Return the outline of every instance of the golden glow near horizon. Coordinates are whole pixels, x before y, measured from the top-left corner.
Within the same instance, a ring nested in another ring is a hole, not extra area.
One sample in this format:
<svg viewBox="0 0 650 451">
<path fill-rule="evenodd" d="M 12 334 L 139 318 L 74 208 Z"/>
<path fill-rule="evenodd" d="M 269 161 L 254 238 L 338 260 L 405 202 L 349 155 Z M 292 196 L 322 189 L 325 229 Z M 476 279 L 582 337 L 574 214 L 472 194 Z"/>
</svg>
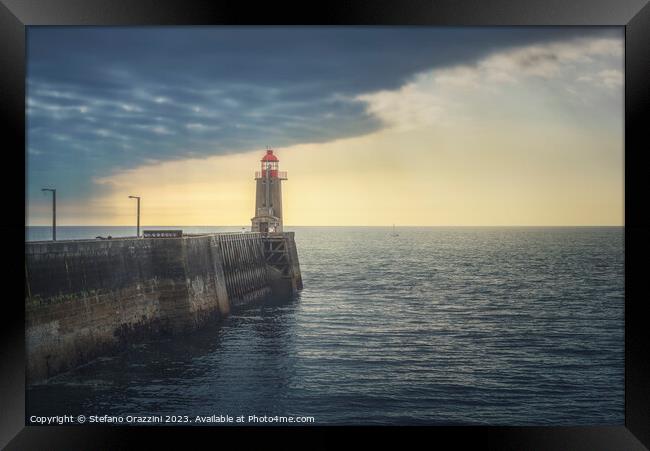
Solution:
<svg viewBox="0 0 650 451">
<path fill-rule="evenodd" d="M 586 39 L 564 44 L 525 47 L 493 54 L 474 65 L 437 69 L 418 75 L 397 90 L 369 93 L 356 99 L 366 104 L 367 111 L 381 120 L 385 128 L 367 135 L 321 143 L 309 143 L 276 149 L 281 169 L 288 171 L 288 181 L 283 182 L 284 225 L 473 225 L 623 225 L 623 180 L 623 134 L 622 41 L 615 39 Z M 111 174 L 94 181 L 110 188 L 108 194 L 87 205 L 67 205 L 64 195 L 58 198 L 59 225 L 122 225 L 134 222 L 135 204 L 127 195 L 142 196 L 142 225 L 249 225 L 254 209 L 254 173 L 264 152 L 263 146 L 243 153 L 151 164 Z M 48 209 L 46 204 L 29 209 L 32 224 L 49 225 Z M 607 68 L 597 65 L 601 58 L 620 60 L 620 66 Z M 539 59 L 551 47 L 558 59 Z M 537 58 L 539 64 L 527 64 Z"/>
</svg>

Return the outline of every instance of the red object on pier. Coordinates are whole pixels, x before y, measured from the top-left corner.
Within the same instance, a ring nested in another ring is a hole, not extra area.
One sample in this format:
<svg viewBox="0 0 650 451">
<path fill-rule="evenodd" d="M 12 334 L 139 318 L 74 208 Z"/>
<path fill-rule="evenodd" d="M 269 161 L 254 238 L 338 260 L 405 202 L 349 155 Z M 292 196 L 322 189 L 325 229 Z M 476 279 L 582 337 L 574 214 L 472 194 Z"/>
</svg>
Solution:
<svg viewBox="0 0 650 451">
<path fill-rule="evenodd" d="M 273 154 L 273 150 L 271 149 L 267 149 L 266 153 L 262 159 L 261 161 L 263 162 L 268 161 L 277 162 L 279 161 L 277 157 Z"/>
<path fill-rule="evenodd" d="M 286 173 L 279 173 L 279 159 L 274 154 L 272 149 L 267 149 L 265 154 L 261 161 L 261 169 L 260 178 L 266 178 L 268 170 L 268 176 L 271 178 L 277 178 L 286 179 Z"/>
</svg>

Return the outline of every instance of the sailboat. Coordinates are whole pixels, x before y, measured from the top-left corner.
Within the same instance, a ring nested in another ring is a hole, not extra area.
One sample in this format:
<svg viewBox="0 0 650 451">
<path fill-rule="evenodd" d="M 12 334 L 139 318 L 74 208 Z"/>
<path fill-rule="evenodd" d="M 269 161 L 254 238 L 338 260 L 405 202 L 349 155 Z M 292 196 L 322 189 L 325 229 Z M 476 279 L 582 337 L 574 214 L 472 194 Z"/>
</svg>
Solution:
<svg viewBox="0 0 650 451">
<path fill-rule="evenodd" d="M 392 230 L 391 236 L 396 237 L 400 235 L 396 232 L 395 227 L 395 226 L 393 223 L 393 232 Z"/>
</svg>

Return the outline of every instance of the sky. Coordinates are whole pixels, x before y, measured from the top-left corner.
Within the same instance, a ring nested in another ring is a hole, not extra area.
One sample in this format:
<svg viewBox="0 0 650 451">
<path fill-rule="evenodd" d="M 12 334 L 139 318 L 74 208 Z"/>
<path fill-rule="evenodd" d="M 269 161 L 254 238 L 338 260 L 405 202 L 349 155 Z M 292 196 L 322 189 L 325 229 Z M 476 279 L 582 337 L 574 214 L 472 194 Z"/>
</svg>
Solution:
<svg viewBox="0 0 650 451">
<path fill-rule="evenodd" d="M 284 225 L 378 226 L 623 225 L 624 180 L 623 28 L 606 27 L 519 27 L 513 28 L 371 27 L 27 27 L 26 225 L 51 224 L 51 195 L 40 188 L 57 188 L 57 225 L 131 225 L 135 219 L 135 195 L 142 197 L 142 225 L 249 225 L 254 212 L 254 173 L 268 145 L 274 149 L 289 177 L 283 184 Z"/>
</svg>

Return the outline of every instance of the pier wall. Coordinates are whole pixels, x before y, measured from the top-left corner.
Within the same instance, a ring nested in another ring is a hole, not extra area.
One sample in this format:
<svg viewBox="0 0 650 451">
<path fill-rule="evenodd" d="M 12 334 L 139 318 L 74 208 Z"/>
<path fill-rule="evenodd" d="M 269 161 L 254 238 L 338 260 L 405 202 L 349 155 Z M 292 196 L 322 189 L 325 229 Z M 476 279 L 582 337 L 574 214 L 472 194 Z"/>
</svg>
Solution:
<svg viewBox="0 0 650 451">
<path fill-rule="evenodd" d="M 262 302 L 277 295 L 295 294 L 295 274 L 300 275 L 296 252 L 287 262 L 291 269 L 281 274 L 269 266 L 264 237 L 256 233 L 185 236 L 181 238 L 154 238 L 41 242 L 26 242 L 25 264 L 27 376 L 29 381 L 41 380 L 121 348 L 131 339 L 159 334 L 176 334 L 194 330 L 227 314 L 232 310 L 256 302 Z M 286 233 L 273 238 L 289 243 L 287 249 L 295 248 L 292 233 Z"/>
</svg>

